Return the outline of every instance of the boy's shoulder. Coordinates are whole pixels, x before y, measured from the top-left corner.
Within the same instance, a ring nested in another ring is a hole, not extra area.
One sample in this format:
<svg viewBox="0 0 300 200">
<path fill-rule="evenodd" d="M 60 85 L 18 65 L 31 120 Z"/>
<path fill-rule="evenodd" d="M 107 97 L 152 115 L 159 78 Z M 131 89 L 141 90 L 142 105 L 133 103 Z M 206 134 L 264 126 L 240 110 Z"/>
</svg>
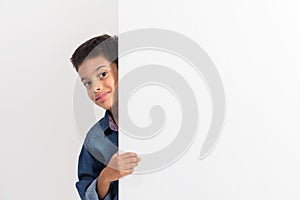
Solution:
<svg viewBox="0 0 300 200">
<path fill-rule="evenodd" d="M 103 132 L 104 134 L 104 131 L 102 127 L 101 128 L 101 123 L 102 125 L 104 120 L 105 120 L 103 116 L 100 120 L 99 120 L 93 125 L 92 126 L 88 131 L 86 137 L 86 138 L 90 135 L 98 134 Z"/>
<path fill-rule="evenodd" d="M 108 120 L 107 113 L 105 113 L 105 115 L 92 126 L 88 131 L 86 135 L 85 140 L 89 139 L 91 137 L 95 137 L 95 135 L 99 135 L 104 136 L 104 133 L 105 131 L 108 127 Z"/>
<path fill-rule="evenodd" d="M 107 164 L 113 154 L 117 151 L 117 147 L 112 143 L 104 133 L 105 129 L 106 117 L 103 117 L 92 126 L 89 130 L 86 136 L 84 141 L 84 145 L 91 154 L 98 160 L 105 164 Z"/>
<path fill-rule="evenodd" d="M 90 144 L 92 140 L 93 140 L 97 139 L 99 143 L 100 142 L 101 142 L 104 137 L 104 132 L 103 127 L 102 129 L 101 125 L 105 119 L 104 118 L 106 117 L 104 117 L 102 118 L 95 123 L 88 131 L 85 137 L 84 144 L 87 145 L 85 144 Z M 102 140 L 99 140 L 100 139 Z"/>
</svg>

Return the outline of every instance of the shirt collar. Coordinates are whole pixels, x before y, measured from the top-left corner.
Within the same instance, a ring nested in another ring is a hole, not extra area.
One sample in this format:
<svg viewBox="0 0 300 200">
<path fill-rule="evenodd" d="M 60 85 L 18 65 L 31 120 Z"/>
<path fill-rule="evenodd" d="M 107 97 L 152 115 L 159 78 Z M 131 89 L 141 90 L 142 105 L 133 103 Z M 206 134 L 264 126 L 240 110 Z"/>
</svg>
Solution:
<svg viewBox="0 0 300 200">
<path fill-rule="evenodd" d="M 106 136 L 110 134 L 111 134 L 112 131 L 118 131 L 118 127 L 114 121 L 113 117 L 109 110 L 106 110 L 104 117 L 99 121 L 99 123 Z"/>
</svg>

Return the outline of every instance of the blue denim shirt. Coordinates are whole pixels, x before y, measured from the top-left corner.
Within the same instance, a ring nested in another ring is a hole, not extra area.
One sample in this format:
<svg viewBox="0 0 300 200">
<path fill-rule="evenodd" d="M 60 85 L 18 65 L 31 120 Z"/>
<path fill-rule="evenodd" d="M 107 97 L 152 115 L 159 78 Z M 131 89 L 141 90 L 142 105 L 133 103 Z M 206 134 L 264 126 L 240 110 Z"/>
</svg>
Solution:
<svg viewBox="0 0 300 200">
<path fill-rule="evenodd" d="M 106 166 L 110 160 L 112 156 L 118 149 L 118 130 L 112 130 L 109 123 L 110 113 L 109 111 L 106 111 L 105 116 L 96 123 L 88 132 L 79 156 L 78 167 L 78 179 L 79 179 L 76 183 L 76 187 L 80 196 L 82 200 L 98 200 L 97 187 L 97 180 L 100 173 Z M 118 200 L 118 181 L 114 181 L 110 183 L 110 187 L 108 193 L 103 200 Z"/>
</svg>

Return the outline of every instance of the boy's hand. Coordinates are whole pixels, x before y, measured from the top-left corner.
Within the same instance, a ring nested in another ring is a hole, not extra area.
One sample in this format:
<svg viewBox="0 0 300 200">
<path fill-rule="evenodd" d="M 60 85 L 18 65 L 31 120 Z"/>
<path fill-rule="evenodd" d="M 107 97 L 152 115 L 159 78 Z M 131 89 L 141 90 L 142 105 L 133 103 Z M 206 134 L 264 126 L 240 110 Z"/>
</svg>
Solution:
<svg viewBox="0 0 300 200">
<path fill-rule="evenodd" d="M 108 177 L 109 181 L 114 181 L 119 179 L 134 172 L 134 168 L 137 166 L 140 159 L 136 153 L 130 152 L 128 152 L 120 155 L 117 153 L 114 154 L 109 162 L 107 166 L 104 170 L 105 170 L 106 177 L 107 179 Z"/>
</svg>

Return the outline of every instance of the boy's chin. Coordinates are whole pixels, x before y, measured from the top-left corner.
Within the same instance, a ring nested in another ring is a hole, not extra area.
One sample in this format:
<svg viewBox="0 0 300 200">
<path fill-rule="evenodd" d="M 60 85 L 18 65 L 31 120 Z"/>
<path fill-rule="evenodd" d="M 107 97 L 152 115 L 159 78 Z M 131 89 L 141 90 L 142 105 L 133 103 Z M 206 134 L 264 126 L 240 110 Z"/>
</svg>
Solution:
<svg viewBox="0 0 300 200">
<path fill-rule="evenodd" d="M 97 102 L 96 104 L 95 102 L 95 104 L 103 109 L 107 110 L 111 110 L 111 108 L 112 106 L 106 103 L 105 104 L 101 104 Z"/>
</svg>

